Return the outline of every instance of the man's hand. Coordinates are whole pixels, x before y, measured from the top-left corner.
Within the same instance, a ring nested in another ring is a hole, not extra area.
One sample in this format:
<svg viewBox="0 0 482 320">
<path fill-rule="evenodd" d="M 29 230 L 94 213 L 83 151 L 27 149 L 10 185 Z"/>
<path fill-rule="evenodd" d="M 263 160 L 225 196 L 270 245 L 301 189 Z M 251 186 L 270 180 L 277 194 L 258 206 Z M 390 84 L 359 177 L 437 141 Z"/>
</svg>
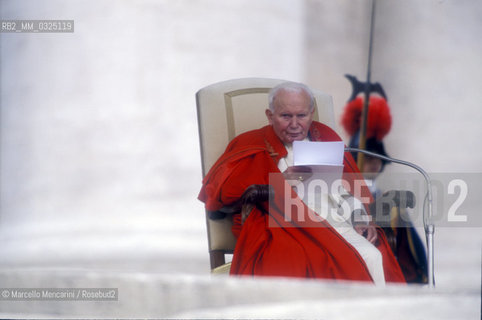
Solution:
<svg viewBox="0 0 482 320">
<path fill-rule="evenodd" d="M 286 169 L 283 173 L 284 176 L 286 180 L 297 180 L 301 181 L 309 179 L 309 178 L 313 175 L 312 170 L 309 166 L 291 166 Z"/>
<path fill-rule="evenodd" d="M 368 241 L 374 245 L 376 244 L 378 236 L 377 233 L 376 227 L 370 224 L 367 225 L 363 224 L 358 224 L 354 226 L 355 231 L 366 238 Z"/>
<path fill-rule="evenodd" d="M 241 197 L 238 201 L 237 206 L 240 206 L 241 208 L 242 223 L 244 223 L 254 206 L 257 206 L 259 203 L 267 201 L 274 196 L 274 191 L 271 185 L 252 184 L 246 189 Z"/>
</svg>

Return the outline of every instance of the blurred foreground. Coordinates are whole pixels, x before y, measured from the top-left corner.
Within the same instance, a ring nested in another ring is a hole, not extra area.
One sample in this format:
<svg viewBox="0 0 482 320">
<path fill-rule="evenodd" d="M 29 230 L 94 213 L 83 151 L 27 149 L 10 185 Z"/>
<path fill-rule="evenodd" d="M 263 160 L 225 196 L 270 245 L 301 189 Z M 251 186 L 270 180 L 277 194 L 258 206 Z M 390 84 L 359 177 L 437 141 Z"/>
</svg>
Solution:
<svg viewBox="0 0 482 320">
<path fill-rule="evenodd" d="M 435 290 L 420 286 L 388 286 L 381 288 L 359 283 L 334 283 L 330 281 L 272 278 L 245 279 L 210 275 L 203 212 L 193 210 L 183 215 L 174 215 L 163 221 L 163 226 L 153 224 L 150 230 L 145 226 L 114 224 L 110 230 L 98 230 L 99 221 L 92 222 L 91 226 L 78 227 L 55 237 L 49 236 L 49 230 L 42 234 L 40 228 L 21 237 L 18 229 L 15 236 L 4 231 L 1 240 L 0 284 L 2 288 L 118 288 L 118 301 L 0 301 L 0 318 L 296 318 L 347 319 L 378 319 L 382 317 L 393 319 L 480 319 L 481 290 L 481 228 L 438 228 L 435 234 Z"/>
</svg>

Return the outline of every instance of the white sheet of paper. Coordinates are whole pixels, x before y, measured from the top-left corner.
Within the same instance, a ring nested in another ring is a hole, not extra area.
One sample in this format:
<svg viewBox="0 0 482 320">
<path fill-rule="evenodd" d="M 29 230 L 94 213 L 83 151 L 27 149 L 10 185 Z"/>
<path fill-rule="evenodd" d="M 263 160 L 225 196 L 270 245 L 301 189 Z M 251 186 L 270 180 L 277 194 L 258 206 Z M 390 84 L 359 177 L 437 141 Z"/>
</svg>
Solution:
<svg viewBox="0 0 482 320">
<path fill-rule="evenodd" d="M 340 141 L 333 142 L 303 141 L 294 141 L 293 144 L 294 165 L 298 166 L 302 165 L 306 166 L 321 165 L 343 165 L 344 146 L 344 142 Z"/>
</svg>

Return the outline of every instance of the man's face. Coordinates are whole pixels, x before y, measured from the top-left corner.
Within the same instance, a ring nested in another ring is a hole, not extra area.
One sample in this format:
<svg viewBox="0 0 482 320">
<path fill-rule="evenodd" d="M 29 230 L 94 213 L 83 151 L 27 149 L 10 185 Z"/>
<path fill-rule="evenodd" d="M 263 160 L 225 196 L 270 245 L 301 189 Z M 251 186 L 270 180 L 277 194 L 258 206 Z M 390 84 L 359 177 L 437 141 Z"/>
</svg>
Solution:
<svg viewBox="0 0 482 320">
<path fill-rule="evenodd" d="M 266 113 L 268 119 L 278 137 L 282 140 L 283 143 L 291 144 L 294 140 L 302 140 L 306 138 L 312 121 L 314 110 L 310 111 L 310 98 L 304 91 L 296 92 L 282 90 L 277 93 L 273 100 L 274 112 L 268 109 Z"/>
<path fill-rule="evenodd" d="M 382 169 L 383 164 L 381 159 L 365 155 L 364 157 L 362 173 L 366 179 L 374 179 L 378 176 Z"/>
</svg>

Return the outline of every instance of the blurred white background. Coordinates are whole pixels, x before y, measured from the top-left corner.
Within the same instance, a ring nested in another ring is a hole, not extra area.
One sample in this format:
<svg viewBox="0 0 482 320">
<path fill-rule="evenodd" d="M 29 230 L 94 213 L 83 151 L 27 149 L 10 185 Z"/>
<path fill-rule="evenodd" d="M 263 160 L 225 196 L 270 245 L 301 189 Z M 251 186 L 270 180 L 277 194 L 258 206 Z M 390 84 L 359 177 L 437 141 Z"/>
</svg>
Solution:
<svg viewBox="0 0 482 320">
<path fill-rule="evenodd" d="M 370 11 L 370 1 L 292 0 L 214 0 L 68 1 L 0 0 L 0 19 L 67 19 L 75 21 L 75 33 L 0 33 L 0 105 L 1 109 L 0 201 L 0 268 L 11 286 L 29 286 L 27 272 L 43 270 L 46 283 L 56 287 L 55 279 L 69 279 L 71 272 L 93 272 L 190 275 L 207 276 L 209 270 L 203 206 L 196 198 L 202 182 L 194 94 L 201 88 L 214 82 L 243 77 L 266 77 L 300 81 L 333 95 L 337 121 L 351 92 L 351 85 L 343 76 L 348 73 L 364 80 L 366 73 Z M 384 142 L 390 156 L 415 162 L 430 172 L 481 172 L 482 151 L 478 146 L 482 131 L 481 87 L 482 79 L 482 2 L 475 0 L 450 0 L 406 1 L 384 0 L 377 3 L 372 79 L 382 84 L 388 96 L 393 118 L 392 129 Z M 439 287 L 480 292 L 480 269 L 481 243 L 480 229 L 479 228 L 441 229 L 436 232 L 436 258 Z M 52 276 L 61 271 L 67 274 L 64 278 Z M 346 139 L 345 134 L 339 126 L 337 131 Z"/>
</svg>

